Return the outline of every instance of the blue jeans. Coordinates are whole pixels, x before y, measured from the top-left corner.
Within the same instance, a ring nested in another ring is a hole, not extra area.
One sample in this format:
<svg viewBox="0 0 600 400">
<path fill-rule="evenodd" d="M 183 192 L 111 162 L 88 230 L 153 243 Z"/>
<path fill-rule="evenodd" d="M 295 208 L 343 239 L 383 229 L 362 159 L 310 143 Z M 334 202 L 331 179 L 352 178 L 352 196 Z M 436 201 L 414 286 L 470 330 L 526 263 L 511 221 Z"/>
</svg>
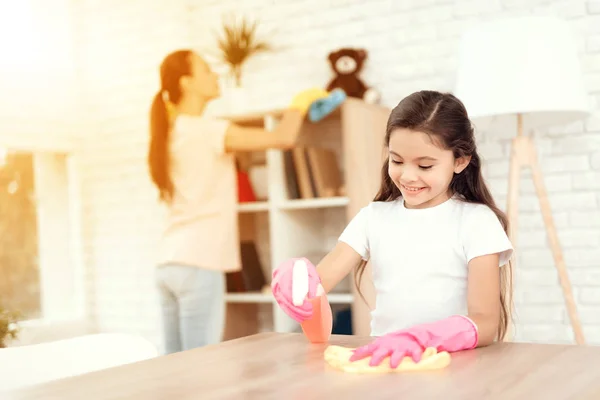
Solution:
<svg viewBox="0 0 600 400">
<path fill-rule="evenodd" d="M 157 268 L 156 276 L 161 305 L 164 343 L 164 352 L 168 354 L 217 343 L 221 341 L 225 320 L 225 276 L 222 272 L 181 265 L 162 265 Z"/>
</svg>

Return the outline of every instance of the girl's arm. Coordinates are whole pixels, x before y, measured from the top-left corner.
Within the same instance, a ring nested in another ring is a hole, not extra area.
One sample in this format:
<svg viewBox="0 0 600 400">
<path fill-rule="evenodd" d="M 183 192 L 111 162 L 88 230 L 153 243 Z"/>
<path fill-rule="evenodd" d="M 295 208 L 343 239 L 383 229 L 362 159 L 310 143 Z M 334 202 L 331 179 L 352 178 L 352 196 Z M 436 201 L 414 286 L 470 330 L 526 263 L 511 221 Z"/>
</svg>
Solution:
<svg viewBox="0 0 600 400">
<path fill-rule="evenodd" d="M 338 241 L 336 245 L 316 266 L 317 272 L 321 280 L 321 283 L 326 293 L 327 293 L 332 289 L 355 267 L 361 262 L 362 258 L 354 249 L 344 242 Z"/>
<path fill-rule="evenodd" d="M 468 317 L 474 322 L 478 329 L 479 338 L 478 347 L 490 345 L 494 342 L 500 319 L 500 282 L 499 253 L 474 257 L 469 263 L 467 304 L 468 306 Z"/>
<path fill-rule="evenodd" d="M 231 124 L 226 132 L 225 143 L 226 152 L 247 151 L 259 151 L 272 148 L 285 149 L 289 149 L 293 147 L 299 135 L 305 116 L 301 111 L 291 109 L 284 112 L 281 120 L 276 127 L 274 131 L 268 131 L 262 128 L 250 127 L 245 127 L 235 124 Z"/>
</svg>

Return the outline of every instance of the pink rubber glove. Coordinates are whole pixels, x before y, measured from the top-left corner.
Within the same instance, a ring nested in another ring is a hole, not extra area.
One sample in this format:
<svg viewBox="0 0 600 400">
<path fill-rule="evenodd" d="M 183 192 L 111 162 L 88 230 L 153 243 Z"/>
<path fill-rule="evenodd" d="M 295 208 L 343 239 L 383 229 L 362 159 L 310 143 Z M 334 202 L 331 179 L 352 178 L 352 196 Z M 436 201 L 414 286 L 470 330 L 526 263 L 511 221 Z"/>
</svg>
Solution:
<svg viewBox="0 0 600 400">
<path fill-rule="evenodd" d="M 433 347 L 439 352 L 444 351 L 453 352 L 475 348 L 478 343 L 478 331 L 476 326 L 468 317 L 456 315 L 433 323 L 419 325 L 385 335 L 376 339 L 371 343 L 355 350 L 349 361 L 356 361 L 371 356 L 370 365 L 375 366 L 380 364 L 386 357 L 390 356 L 390 368 L 396 368 L 405 356 L 409 356 L 416 362 L 420 362 L 423 351 L 429 347 Z"/>
<path fill-rule="evenodd" d="M 299 323 L 303 322 L 312 316 L 312 305 L 308 299 L 324 293 L 320 278 L 317 273 L 315 266 L 307 258 L 292 258 L 282 263 L 273 271 L 271 287 L 274 297 L 276 301 L 285 313 Z"/>
</svg>

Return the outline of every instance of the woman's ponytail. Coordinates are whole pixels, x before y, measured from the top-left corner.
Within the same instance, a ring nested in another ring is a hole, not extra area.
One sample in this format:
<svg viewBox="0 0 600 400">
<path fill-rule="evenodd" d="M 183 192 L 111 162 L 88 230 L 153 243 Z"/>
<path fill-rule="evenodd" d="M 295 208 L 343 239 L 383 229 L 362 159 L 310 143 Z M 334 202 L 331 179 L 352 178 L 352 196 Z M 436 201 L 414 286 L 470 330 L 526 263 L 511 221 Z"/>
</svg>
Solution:
<svg viewBox="0 0 600 400">
<path fill-rule="evenodd" d="M 169 164 L 169 136 L 170 126 L 169 115 L 166 102 L 163 96 L 163 92 L 159 91 L 155 96 L 152 103 L 150 115 L 150 142 L 148 156 L 148 163 L 152 180 L 158 189 L 160 200 L 168 202 L 172 198 L 173 192 L 173 185 L 170 177 Z"/>
</svg>

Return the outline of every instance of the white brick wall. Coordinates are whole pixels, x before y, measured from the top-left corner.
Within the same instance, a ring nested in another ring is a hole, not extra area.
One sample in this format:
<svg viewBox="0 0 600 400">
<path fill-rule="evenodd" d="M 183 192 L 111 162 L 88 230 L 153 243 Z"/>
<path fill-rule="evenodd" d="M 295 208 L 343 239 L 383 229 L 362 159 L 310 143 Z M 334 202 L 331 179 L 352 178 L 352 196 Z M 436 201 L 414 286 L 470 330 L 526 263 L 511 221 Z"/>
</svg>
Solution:
<svg viewBox="0 0 600 400">
<path fill-rule="evenodd" d="M 148 128 L 148 112 L 152 97 L 158 89 L 158 66 L 163 56 L 176 47 L 188 45 L 185 3 L 168 7 L 165 0 L 151 1 L 96 1 L 73 1 L 78 16 L 80 83 L 87 90 L 82 102 L 82 110 L 88 123 L 81 135 L 86 138 L 82 151 L 82 176 L 85 199 L 84 209 L 86 261 L 94 276 L 90 283 L 92 307 L 100 330 L 115 330 L 142 334 L 152 340 L 158 341 L 157 302 L 155 298 L 153 283 L 154 272 L 153 253 L 160 229 L 161 211 L 155 200 L 156 195 L 147 177 L 146 160 Z"/>
<path fill-rule="evenodd" d="M 93 274 L 94 312 L 102 329 L 138 332 L 157 340 L 157 312 L 152 284 L 153 272 L 153 249 L 160 227 L 160 212 L 146 174 L 147 112 L 151 96 L 157 88 L 157 67 L 161 57 L 170 50 L 190 44 L 202 51 L 214 45 L 212 33 L 224 12 L 234 11 L 261 18 L 264 32 L 275 31 L 270 37 L 282 50 L 268 55 L 262 55 L 248 64 L 244 84 L 251 91 L 256 108 L 281 107 L 298 91 L 313 86 L 325 86 L 330 77 L 327 53 L 341 46 L 363 46 L 370 54 L 362 78 L 382 92 L 383 103 L 393 107 L 403 96 L 420 89 L 452 90 L 454 78 L 457 40 L 462 30 L 474 22 L 502 15 L 535 14 L 557 15 L 567 18 L 576 32 L 589 95 L 596 112 L 589 120 L 554 129 L 537 143 L 552 207 L 589 343 L 600 343 L 600 109 L 600 7 L 596 2 L 577 0 L 370 0 L 289 0 L 285 1 L 249 0 L 245 5 L 233 0 L 178 1 L 170 4 L 166 0 L 144 1 L 76 1 L 80 47 L 80 83 L 87 93 L 82 111 L 90 122 L 80 134 L 86 138 L 82 164 L 86 198 L 85 208 L 86 260 Z M 531 180 L 527 174 L 522 183 L 516 302 L 520 320 L 516 332 L 517 340 L 562 342 L 573 341 Z M 501 135 L 481 133 L 479 140 L 488 179 L 499 204 L 505 204 L 510 132 Z"/>
</svg>

